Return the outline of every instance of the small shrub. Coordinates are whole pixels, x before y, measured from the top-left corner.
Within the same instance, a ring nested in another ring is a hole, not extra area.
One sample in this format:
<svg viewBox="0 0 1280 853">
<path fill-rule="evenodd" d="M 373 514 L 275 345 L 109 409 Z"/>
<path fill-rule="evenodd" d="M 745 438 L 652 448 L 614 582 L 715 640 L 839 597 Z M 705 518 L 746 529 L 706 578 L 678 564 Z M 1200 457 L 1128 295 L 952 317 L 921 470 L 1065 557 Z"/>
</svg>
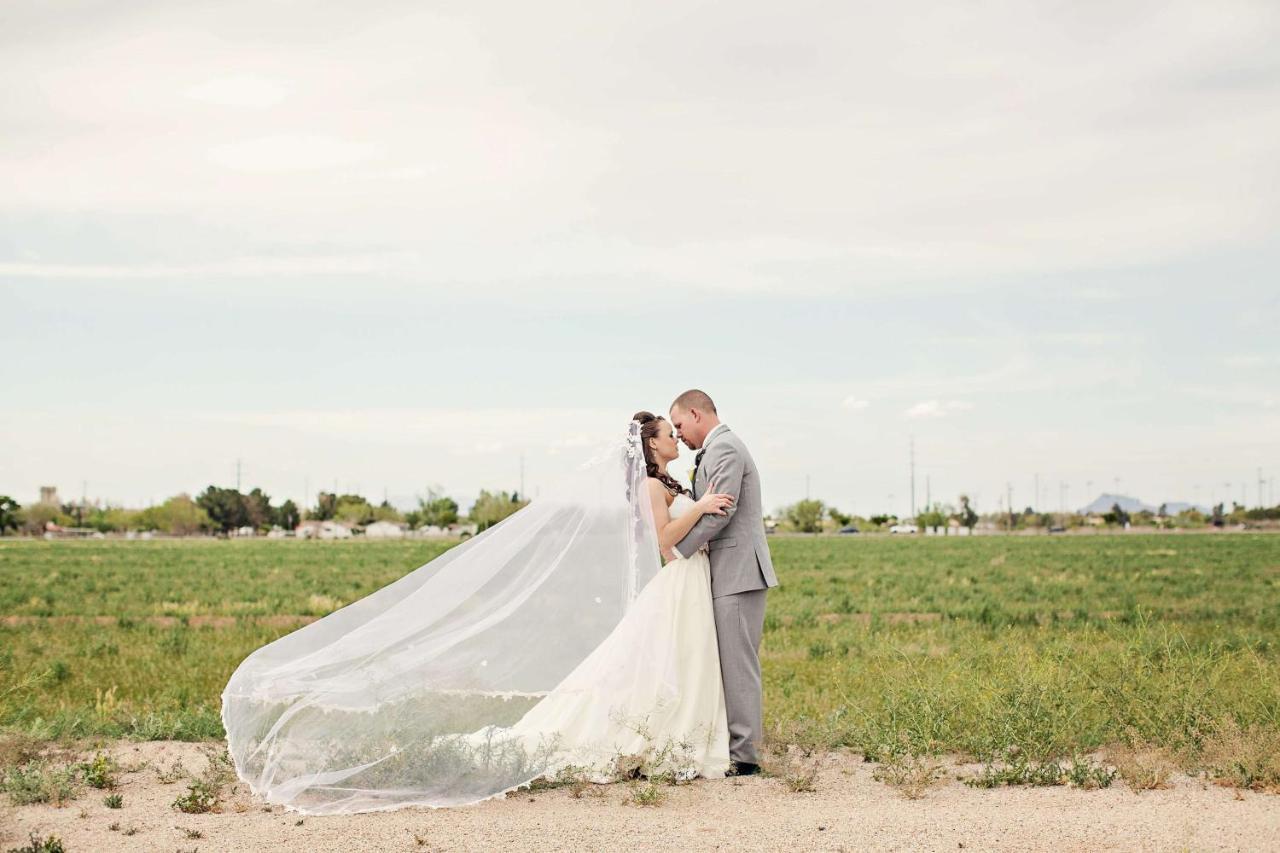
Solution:
<svg viewBox="0 0 1280 853">
<path fill-rule="evenodd" d="M 993 763 L 988 763 L 978 776 L 965 779 L 965 784 L 978 788 L 989 788 L 1026 785 L 1041 787 L 1054 786 L 1064 784 L 1068 777 L 1066 773 L 1057 761 L 1032 762 L 1028 759 L 1026 752 L 1016 747 L 1011 747 L 1006 752 L 1006 763 L 999 766 Z"/>
<path fill-rule="evenodd" d="M 660 805 L 666 800 L 667 792 L 665 787 L 652 781 L 633 783 L 630 787 L 629 797 L 626 802 L 633 805 L 644 807 L 655 807 Z"/>
<path fill-rule="evenodd" d="M 193 780 L 189 785 L 186 793 L 180 796 L 173 802 L 173 806 L 182 812 L 190 814 L 201 814 L 217 811 L 221 801 L 221 792 L 220 787 L 212 785 L 204 780 Z"/>
<path fill-rule="evenodd" d="M 175 800 L 172 806 L 185 813 L 205 813 L 219 811 L 224 787 L 235 779 L 232 761 L 225 748 L 210 746 L 201 750 L 207 761 L 206 769 L 199 778 L 191 779 L 186 793 Z"/>
<path fill-rule="evenodd" d="M 52 665 L 49 671 L 49 678 L 55 683 L 62 683 L 69 679 L 71 675 L 71 668 L 65 661 L 57 660 Z"/>
<path fill-rule="evenodd" d="M 1077 755 L 1073 757 L 1072 764 L 1067 768 L 1066 773 L 1067 782 L 1073 786 L 1086 790 L 1093 790 L 1110 787 L 1117 774 L 1117 770 L 1110 770 L 1103 766 L 1086 758 Z"/>
<path fill-rule="evenodd" d="M 59 805 L 77 796 L 75 768 L 64 766 L 52 766 L 40 759 L 6 771 L 2 786 L 15 806 L 39 803 L 49 803 Z"/>
<path fill-rule="evenodd" d="M 157 779 L 162 784 L 172 784 L 188 777 L 188 772 L 182 763 L 181 758 L 177 758 L 167 769 L 157 765 L 154 769 Z"/>
<path fill-rule="evenodd" d="M 65 853 L 65 848 L 61 840 L 56 835 L 41 836 L 31 833 L 27 844 L 21 847 L 10 849 L 9 853 Z"/>
<path fill-rule="evenodd" d="M 123 805 L 123 798 L 121 794 L 117 793 L 112 793 L 103 798 L 103 802 L 106 807 L 112 809 L 120 809 Z"/>
<path fill-rule="evenodd" d="M 90 762 L 82 763 L 79 767 L 83 776 L 85 783 L 91 787 L 99 789 L 114 789 L 118 783 L 116 774 L 119 768 L 113 758 L 99 751 Z"/>
</svg>

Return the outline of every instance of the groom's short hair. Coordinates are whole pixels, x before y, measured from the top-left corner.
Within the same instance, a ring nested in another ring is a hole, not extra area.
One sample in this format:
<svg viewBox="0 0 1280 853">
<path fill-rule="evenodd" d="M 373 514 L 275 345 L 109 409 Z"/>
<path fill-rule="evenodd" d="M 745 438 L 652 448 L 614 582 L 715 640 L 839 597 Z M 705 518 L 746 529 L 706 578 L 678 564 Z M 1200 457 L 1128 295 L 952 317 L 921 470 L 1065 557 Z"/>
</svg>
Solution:
<svg viewBox="0 0 1280 853">
<path fill-rule="evenodd" d="M 685 411 L 696 409 L 718 414 L 714 403 L 707 393 L 697 389 L 691 389 L 680 394 L 673 402 L 669 408 L 673 410 L 677 408 Z"/>
</svg>

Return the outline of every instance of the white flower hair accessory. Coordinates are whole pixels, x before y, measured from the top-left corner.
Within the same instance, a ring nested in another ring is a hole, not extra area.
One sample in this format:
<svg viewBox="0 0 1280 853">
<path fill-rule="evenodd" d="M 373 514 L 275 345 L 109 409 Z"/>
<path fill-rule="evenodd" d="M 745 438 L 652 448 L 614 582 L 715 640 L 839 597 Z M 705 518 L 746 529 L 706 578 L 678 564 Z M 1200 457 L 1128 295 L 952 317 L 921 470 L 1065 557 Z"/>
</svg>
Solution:
<svg viewBox="0 0 1280 853">
<path fill-rule="evenodd" d="M 641 442 L 640 433 L 641 427 L 640 422 L 636 420 L 631 420 L 629 428 L 626 443 L 626 455 L 628 459 L 635 459 L 637 455 L 641 452 Z"/>
</svg>

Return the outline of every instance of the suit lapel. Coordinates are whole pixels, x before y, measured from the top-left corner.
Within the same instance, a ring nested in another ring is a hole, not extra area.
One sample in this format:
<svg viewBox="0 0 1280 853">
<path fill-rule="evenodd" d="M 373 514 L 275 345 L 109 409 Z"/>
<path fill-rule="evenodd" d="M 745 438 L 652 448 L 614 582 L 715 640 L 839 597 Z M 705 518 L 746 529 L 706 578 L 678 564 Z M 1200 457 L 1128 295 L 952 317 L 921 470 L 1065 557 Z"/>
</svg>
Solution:
<svg viewBox="0 0 1280 853">
<path fill-rule="evenodd" d="M 695 501 L 711 487 L 708 481 L 705 488 L 699 490 L 699 484 L 704 481 L 704 472 L 701 464 L 706 452 L 707 447 L 707 443 L 704 443 L 703 447 L 699 450 L 695 458 L 695 471 L 693 481 L 693 489 Z M 728 431 L 728 427 L 721 423 L 713 432 L 718 437 L 720 433 Z"/>
</svg>

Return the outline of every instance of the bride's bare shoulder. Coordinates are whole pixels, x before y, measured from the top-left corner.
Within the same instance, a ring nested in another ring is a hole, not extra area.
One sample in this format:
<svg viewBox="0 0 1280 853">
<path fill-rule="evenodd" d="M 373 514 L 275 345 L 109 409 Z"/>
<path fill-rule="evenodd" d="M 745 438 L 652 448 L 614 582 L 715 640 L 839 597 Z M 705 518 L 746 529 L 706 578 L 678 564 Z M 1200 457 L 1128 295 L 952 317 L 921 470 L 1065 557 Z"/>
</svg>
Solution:
<svg viewBox="0 0 1280 853">
<path fill-rule="evenodd" d="M 651 498 L 661 497 L 668 506 L 673 502 L 674 496 L 663 482 L 653 476 L 646 479 Z"/>
</svg>

